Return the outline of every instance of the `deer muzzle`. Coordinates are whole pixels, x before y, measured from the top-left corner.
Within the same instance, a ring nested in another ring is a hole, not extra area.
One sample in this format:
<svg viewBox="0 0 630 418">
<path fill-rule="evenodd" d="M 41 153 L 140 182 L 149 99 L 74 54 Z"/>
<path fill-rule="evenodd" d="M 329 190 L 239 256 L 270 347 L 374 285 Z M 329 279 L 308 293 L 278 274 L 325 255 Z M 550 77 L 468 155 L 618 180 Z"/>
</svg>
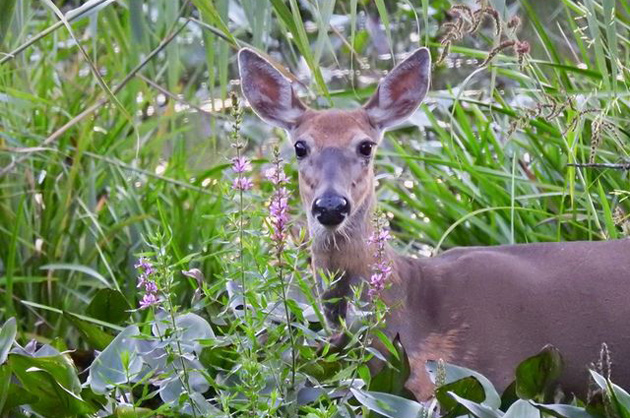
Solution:
<svg viewBox="0 0 630 418">
<path fill-rule="evenodd" d="M 312 207 L 312 215 L 321 224 L 326 227 L 332 228 L 340 225 L 350 213 L 350 204 L 346 198 L 335 193 L 327 192 L 314 200 Z"/>
</svg>

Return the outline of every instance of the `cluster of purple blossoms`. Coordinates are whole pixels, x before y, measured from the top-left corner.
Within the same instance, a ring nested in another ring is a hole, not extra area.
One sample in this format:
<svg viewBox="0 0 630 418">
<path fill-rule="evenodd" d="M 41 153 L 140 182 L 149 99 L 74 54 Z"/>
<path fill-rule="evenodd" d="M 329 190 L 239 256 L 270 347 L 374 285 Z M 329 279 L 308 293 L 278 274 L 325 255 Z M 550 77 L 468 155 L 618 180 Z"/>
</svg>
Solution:
<svg viewBox="0 0 630 418">
<path fill-rule="evenodd" d="M 392 272 L 392 268 L 391 261 L 386 259 L 386 242 L 391 239 L 390 232 L 379 224 L 377 228 L 367 240 L 368 245 L 374 246 L 376 250 L 373 255 L 376 262 L 372 266 L 372 274 L 369 281 L 370 285 L 368 292 L 369 297 L 373 299 L 383 290 L 386 282 Z"/>
<path fill-rule="evenodd" d="M 250 190 L 253 186 L 252 180 L 244 174 L 252 169 L 251 162 L 243 156 L 239 156 L 232 159 L 232 169 L 237 175 L 233 182 L 232 186 L 233 190 L 244 191 Z"/>
<path fill-rule="evenodd" d="M 274 184 L 275 190 L 271 198 L 269 208 L 271 228 L 271 239 L 274 243 L 278 252 L 281 252 L 286 241 L 289 218 L 289 210 L 288 201 L 289 195 L 288 191 L 284 185 L 288 180 L 280 160 L 276 159 L 273 167 L 267 170 L 265 174 L 268 180 Z"/>
<path fill-rule="evenodd" d="M 142 256 L 134 266 L 139 272 L 137 288 L 141 289 L 145 292 L 140 302 L 140 309 L 145 309 L 149 307 L 158 305 L 161 302 L 157 295 L 158 289 L 156 282 L 152 278 L 155 272 L 155 270 L 149 259 Z"/>
</svg>

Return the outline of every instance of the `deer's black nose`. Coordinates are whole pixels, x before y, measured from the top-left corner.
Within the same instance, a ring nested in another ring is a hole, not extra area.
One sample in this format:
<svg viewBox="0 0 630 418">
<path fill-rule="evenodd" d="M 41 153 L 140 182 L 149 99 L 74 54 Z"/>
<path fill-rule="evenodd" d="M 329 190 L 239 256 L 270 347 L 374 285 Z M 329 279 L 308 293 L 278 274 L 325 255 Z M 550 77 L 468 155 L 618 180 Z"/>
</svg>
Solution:
<svg viewBox="0 0 630 418">
<path fill-rule="evenodd" d="M 312 213 L 323 226 L 336 226 L 341 224 L 350 211 L 350 205 L 347 199 L 341 196 L 333 194 L 325 194 L 315 200 L 312 206 Z"/>
</svg>

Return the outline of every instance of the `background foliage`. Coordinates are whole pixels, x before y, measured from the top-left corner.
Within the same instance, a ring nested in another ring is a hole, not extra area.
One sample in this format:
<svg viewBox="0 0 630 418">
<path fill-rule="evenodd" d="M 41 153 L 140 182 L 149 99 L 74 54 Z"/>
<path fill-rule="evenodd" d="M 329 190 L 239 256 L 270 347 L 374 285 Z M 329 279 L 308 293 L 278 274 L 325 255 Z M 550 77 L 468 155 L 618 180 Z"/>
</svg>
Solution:
<svg viewBox="0 0 630 418">
<path fill-rule="evenodd" d="M 429 45 L 436 60 L 441 54 L 446 22 L 457 22 L 449 1 L 219 0 L 36 1 L 6 0 L 0 4 L 0 294 L 0 321 L 16 316 L 19 342 L 32 340 L 80 349 L 103 348 L 127 321 L 150 321 L 144 310 L 123 318 L 99 317 L 90 302 L 105 298 L 104 288 L 119 291 L 121 305 L 138 306 L 134 265 L 139 253 L 150 250 L 146 238 L 168 230 L 168 244 L 162 247 L 174 264 L 173 303 L 186 310 L 198 284 L 178 271 L 198 267 L 213 298 L 225 287 L 239 242 L 232 234 L 238 205 L 228 190 L 232 124 L 230 92 L 238 92 L 235 52 L 242 46 L 254 46 L 291 70 L 311 107 L 356 106 L 371 94 L 384 72 L 416 46 Z M 486 18 L 479 32 L 457 36 L 444 63 L 435 66 L 430 96 L 409 123 L 387 134 L 377 162 L 379 200 L 389 217 L 401 252 L 421 256 L 459 245 L 491 245 L 522 242 L 620 238 L 629 234 L 628 170 L 599 167 L 580 167 L 573 164 L 628 164 L 629 3 L 625 2 L 585 0 L 492 2 L 504 23 L 519 15 L 520 30 L 497 37 L 492 17 Z M 248 203 L 252 214 L 261 213 L 272 189 L 260 175 L 273 157 L 272 146 L 280 143 L 282 156 L 291 163 L 291 152 L 281 132 L 271 130 L 246 109 L 240 132 L 253 163 L 257 193 Z M 264 264 L 265 243 L 254 243 L 263 228 L 261 220 L 248 226 L 248 272 Z M 514 37 L 531 45 L 522 65 L 510 48 L 495 49 Z M 307 275 L 307 248 L 296 238 L 293 267 Z M 86 324 L 99 324 L 101 347 L 80 328 Z M 292 204 L 297 231 L 303 219 L 295 190 Z M 205 313 L 216 312 L 227 301 L 217 298 Z M 489 66 L 479 67 L 493 49 L 499 52 Z"/>
</svg>

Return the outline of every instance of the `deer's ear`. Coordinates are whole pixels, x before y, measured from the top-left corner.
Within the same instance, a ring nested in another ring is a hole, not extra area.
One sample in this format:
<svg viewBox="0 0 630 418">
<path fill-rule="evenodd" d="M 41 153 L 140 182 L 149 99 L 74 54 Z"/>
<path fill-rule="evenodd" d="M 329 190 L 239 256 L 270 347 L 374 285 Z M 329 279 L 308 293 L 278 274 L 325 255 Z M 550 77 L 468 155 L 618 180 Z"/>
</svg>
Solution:
<svg viewBox="0 0 630 418">
<path fill-rule="evenodd" d="M 384 129 L 399 124 L 409 117 L 418 107 L 424 98 L 428 90 L 430 82 L 431 62 L 430 54 L 428 48 L 420 48 L 399 64 L 380 82 L 375 93 L 364 106 L 372 123 L 380 129 Z"/>
<path fill-rule="evenodd" d="M 254 111 L 264 120 L 274 125 L 287 129 L 292 129 L 306 109 L 295 93 L 290 81 L 277 70 L 271 63 L 251 49 L 243 48 L 238 55 L 238 59 L 242 91 Z"/>
</svg>

